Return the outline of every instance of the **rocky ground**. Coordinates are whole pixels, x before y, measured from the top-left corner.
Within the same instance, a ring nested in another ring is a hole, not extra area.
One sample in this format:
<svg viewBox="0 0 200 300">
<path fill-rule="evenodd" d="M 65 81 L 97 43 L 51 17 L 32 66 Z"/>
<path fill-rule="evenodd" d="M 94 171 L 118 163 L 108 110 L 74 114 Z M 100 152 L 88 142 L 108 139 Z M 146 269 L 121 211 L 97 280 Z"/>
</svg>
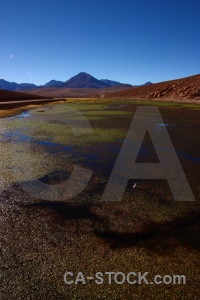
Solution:
<svg viewBox="0 0 200 300">
<path fill-rule="evenodd" d="M 180 79 L 169 81 L 157 83 L 151 85 L 136 87 L 121 92 L 106 94 L 106 98 L 125 99 L 129 98 L 136 99 L 145 99 L 168 100 L 177 102 L 178 99 L 184 102 L 193 101 L 198 103 L 198 100 L 200 103 L 200 75 L 192 76 Z"/>
</svg>

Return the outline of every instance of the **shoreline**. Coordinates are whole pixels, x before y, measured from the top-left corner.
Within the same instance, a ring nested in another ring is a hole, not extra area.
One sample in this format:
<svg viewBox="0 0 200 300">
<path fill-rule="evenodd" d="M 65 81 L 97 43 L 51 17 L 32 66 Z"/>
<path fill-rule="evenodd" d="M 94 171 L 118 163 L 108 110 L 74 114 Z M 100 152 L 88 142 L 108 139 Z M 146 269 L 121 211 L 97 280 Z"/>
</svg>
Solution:
<svg viewBox="0 0 200 300">
<path fill-rule="evenodd" d="M 172 106 L 173 106 L 177 104 L 179 105 L 183 104 L 183 107 L 190 108 L 190 104 L 192 107 L 197 106 L 200 110 L 200 100 L 189 100 L 183 99 L 185 100 L 165 99 L 155 99 L 133 98 L 120 98 L 116 99 L 110 98 L 102 98 L 104 99 L 96 98 L 56 98 L 54 99 L 50 99 L 38 101 L 27 100 L 27 102 L 13 101 L 9 102 L 5 104 L 5 102 L 2 104 L 0 101 L 0 118 L 11 117 L 21 113 L 30 109 L 38 108 L 39 107 L 50 104 L 53 105 L 64 103 L 74 103 L 78 101 L 92 102 L 117 101 L 131 101 L 140 102 L 146 104 L 151 105 L 151 101 L 154 106 L 155 102 L 163 104 L 165 103 L 169 105 L 169 107 L 171 102 Z"/>
<path fill-rule="evenodd" d="M 40 101 L 35 101 L 39 103 L 33 103 L 35 102 L 33 101 L 28 104 L 29 102 L 26 102 L 26 104 L 21 102 L 19 103 L 11 103 L 1 104 L 0 102 L 0 118 L 12 117 L 30 109 L 38 108 L 42 106 L 50 104 L 53 105 L 61 103 L 67 101 L 64 99 L 48 99 L 50 100 Z"/>
</svg>

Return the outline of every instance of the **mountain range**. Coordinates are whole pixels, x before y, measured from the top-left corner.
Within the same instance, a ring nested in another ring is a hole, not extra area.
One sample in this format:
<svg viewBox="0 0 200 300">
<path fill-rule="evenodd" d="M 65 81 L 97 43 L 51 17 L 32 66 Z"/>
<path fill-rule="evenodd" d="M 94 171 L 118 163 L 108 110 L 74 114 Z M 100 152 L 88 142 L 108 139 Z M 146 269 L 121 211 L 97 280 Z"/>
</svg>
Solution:
<svg viewBox="0 0 200 300">
<path fill-rule="evenodd" d="M 100 88 L 73 88 L 65 87 L 67 88 L 53 87 L 42 87 L 31 89 L 26 91 L 27 94 L 22 93 L 18 91 L 0 90 L 0 102 L 10 101 L 15 100 L 21 100 L 36 99 L 40 98 L 44 99 L 57 98 L 83 98 L 116 99 L 144 99 L 175 102 L 187 102 L 200 103 L 200 74 L 191 76 L 187 77 L 153 84 L 149 84 L 138 86 L 133 86 L 122 84 L 123 85 L 108 86 Z M 91 84 L 91 78 L 87 76 L 79 76 L 79 84 Z M 111 84 L 116 84 L 116 82 L 111 82 Z M 108 81 L 106 80 L 105 84 L 108 84 Z M 73 80 L 70 84 L 74 84 Z M 89 81 L 85 82 L 86 78 Z"/>
<path fill-rule="evenodd" d="M 124 84 L 117 81 L 110 80 L 106 79 L 98 79 L 85 72 L 82 72 L 72 77 L 68 80 L 64 82 L 62 81 L 52 80 L 43 85 L 38 86 L 34 84 L 30 83 L 21 83 L 19 84 L 14 82 L 10 82 L 3 79 L 0 79 L 0 89 L 15 91 L 20 90 L 31 90 L 41 88 L 49 88 L 47 87 L 56 88 L 103 88 L 107 87 L 124 86 L 130 87 L 133 85 L 129 84 Z M 143 85 L 148 85 L 152 82 L 148 82 Z"/>
</svg>

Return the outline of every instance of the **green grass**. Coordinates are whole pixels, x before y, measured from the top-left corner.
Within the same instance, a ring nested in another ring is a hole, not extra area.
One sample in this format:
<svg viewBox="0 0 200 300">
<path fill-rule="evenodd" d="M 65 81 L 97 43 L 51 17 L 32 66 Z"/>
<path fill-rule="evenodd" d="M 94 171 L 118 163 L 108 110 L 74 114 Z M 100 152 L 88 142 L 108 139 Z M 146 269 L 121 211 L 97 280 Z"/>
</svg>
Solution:
<svg viewBox="0 0 200 300">
<path fill-rule="evenodd" d="M 161 101 L 143 100 L 129 100 L 128 104 L 129 103 L 131 103 L 137 105 L 147 105 L 152 106 L 165 107 L 180 108 L 195 109 L 199 110 L 200 109 L 200 105 L 198 104 L 189 103 L 185 103 L 167 102 Z M 127 100 L 123 100 L 122 99 L 123 103 L 127 103 Z M 121 100 L 118 101 L 121 103 Z"/>
</svg>

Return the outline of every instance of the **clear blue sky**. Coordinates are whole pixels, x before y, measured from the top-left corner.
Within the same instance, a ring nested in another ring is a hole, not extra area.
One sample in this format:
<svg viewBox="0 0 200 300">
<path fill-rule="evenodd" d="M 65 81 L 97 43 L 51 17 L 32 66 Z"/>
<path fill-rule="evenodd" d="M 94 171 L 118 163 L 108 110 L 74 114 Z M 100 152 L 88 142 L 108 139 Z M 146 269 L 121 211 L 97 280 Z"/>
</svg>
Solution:
<svg viewBox="0 0 200 300">
<path fill-rule="evenodd" d="M 200 0 L 120 0 L 20 0 L 0 0 L 0 78 L 10 81 L 20 82 L 29 82 L 37 84 L 43 84 L 53 79 L 64 81 L 82 71 L 89 73 L 99 79 L 106 78 L 133 84 L 141 84 L 147 81 L 158 82 L 192 75 L 200 73 Z"/>
</svg>

